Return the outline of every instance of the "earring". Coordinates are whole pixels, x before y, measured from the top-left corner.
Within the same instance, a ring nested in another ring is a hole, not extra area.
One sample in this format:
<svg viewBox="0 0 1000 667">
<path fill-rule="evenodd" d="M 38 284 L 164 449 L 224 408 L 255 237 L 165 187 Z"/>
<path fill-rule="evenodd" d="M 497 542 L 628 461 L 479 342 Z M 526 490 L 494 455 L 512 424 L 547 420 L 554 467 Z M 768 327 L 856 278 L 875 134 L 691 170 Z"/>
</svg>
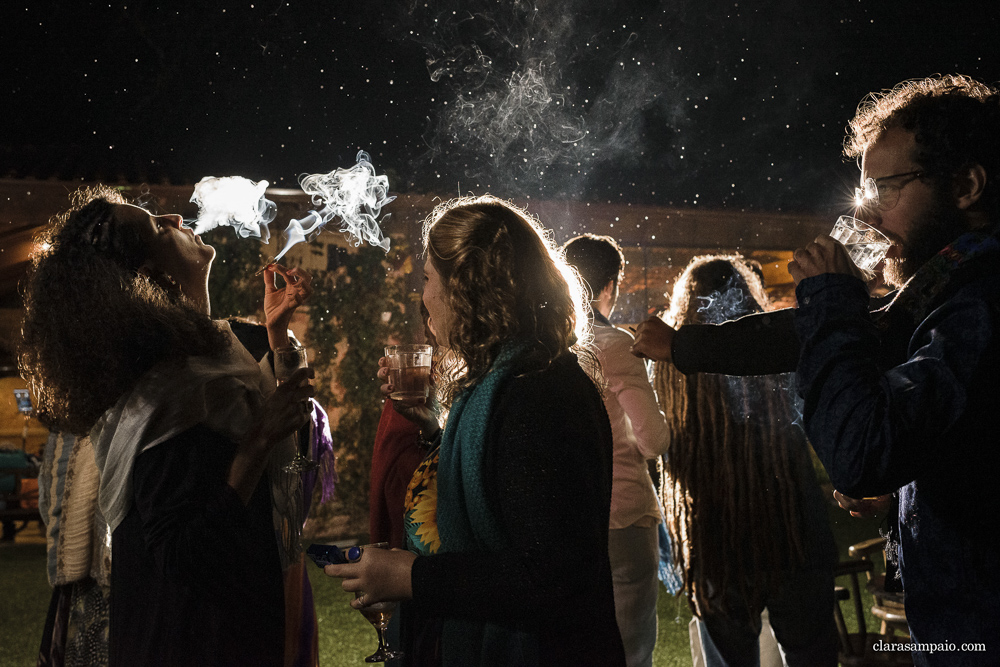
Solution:
<svg viewBox="0 0 1000 667">
<path fill-rule="evenodd" d="M 169 294 L 175 294 L 181 291 L 178 284 L 170 275 L 165 272 L 160 272 L 154 281 L 158 286 Z"/>
</svg>

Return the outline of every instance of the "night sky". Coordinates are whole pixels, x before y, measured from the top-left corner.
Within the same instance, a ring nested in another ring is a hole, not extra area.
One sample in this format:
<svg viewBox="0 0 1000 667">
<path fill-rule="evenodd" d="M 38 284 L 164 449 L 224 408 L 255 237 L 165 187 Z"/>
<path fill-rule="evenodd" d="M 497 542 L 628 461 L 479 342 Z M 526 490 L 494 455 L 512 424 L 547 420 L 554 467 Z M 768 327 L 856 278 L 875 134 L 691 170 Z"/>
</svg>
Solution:
<svg viewBox="0 0 1000 667">
<path fill-rule="evenodd" d="M 3 0 L 3 132 L 0 136 L 0 177 L 112 178 L 193 184 L 203 176 L 237 175 L 294 188 L 298 175 L 352 166 L 358 149 L 368 150 L 378 171 L 389 175 L 392 191 L 441 194 L 492 192 L 505 197 L 599 201 L 828 214 L 845 209 L 857 170 L 839 156 L 844 126 L 864 94 L 932 73 L 965 73 L 987 81 L 1000 79 L 996 42 L 1000 12 L 995 1 L 926 3 L 865 0 L 606 2 L 579 0 L 524 2 L 374 2 L 254 0 L 235 2 L 115 2 Z"/>
</svg>

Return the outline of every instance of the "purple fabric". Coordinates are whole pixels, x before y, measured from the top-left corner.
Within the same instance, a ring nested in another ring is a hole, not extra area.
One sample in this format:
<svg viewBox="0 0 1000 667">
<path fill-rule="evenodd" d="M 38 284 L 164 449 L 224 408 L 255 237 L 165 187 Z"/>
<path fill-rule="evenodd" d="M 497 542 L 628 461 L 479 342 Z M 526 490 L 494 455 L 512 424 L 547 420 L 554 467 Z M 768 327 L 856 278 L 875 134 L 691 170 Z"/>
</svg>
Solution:
<svg viewBox="0 0 1000 667">
<path fill-rule="evenodd" d="M 298 588 L 299 595 L 286 596 L 287 603 L 298 607 L 298 624 L 297 631 L 289 639 L 294 643 L 294 647 L 286 645 L 286 666 L 295 667 L 318 667 L 319 662 L 318 653 L 318 628 L 314 600 L 311 585 L 303 562 L 295 569 L 296 575 L 294 581 L 290 576 L 286 581 L 286 586 Z M 285 615 L 296 615 L 290 607 Z"/>
<path fill-rule="evenodd" d="M 336 469 L 336 458 L 334 453 L 328 415 L 318 402 L 309 398 L 311 406 L 311 417 L 308 431 L 309 454 L 311 459 L 319 464 L 318 470 L 308 471 L 302 475 L 304 498 L 307 517 L 309 506 L 317 480 L 321 486 L 320 502 L 325 503 L 332 499 L 334 494 L 336 483 L 338 479 Z"/>
</svg>

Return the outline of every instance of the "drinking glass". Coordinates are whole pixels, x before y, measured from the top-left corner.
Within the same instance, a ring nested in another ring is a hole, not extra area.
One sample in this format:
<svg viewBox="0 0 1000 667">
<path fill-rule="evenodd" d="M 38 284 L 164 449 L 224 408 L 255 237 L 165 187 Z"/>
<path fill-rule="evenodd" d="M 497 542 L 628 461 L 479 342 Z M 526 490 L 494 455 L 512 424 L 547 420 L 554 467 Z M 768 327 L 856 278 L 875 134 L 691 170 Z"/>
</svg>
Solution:
<svg viewBox="0 0 1000 667">
<path fill-rule="evenodd" d="M 389 397 L 394 400 L 412 400 L 425 398 L 429 395 L 431 364 L 433 352 L 432 346 L 420 344 L 386 346 L 385 353 L 388 361 L 389 377 L 389 382 L 394 388 Z"/>
<path fill-rule="evenodd" d="M 274 352 L 274 368 L 275 376 L 279 385 L 285 382 L 297 369 L 308 367 L 306 347 L 278 347 Z M 317 469 L 318 464 L 302 452 L 303 446 L 309 449 L 310 443 L 301 443 L 298 432 L 292 435 L 295 439 L 296 451 L 295 457 L 284 466 L 283 471 L 291 473 L 302 473 Z"/>
<path fill-rule="evenodd" d="M 378 638 L 378 647 L 373 654 L 365 658 L 365 663 L 378 663 L 403 657 L 403 653 L 389 648 L 385 637 L 385 633 L 391 618 L 398 604 L 393 601 L 383 601 L 360 607 L 359 612 L 375 627 Z M 362 554 L 364 549 L 378 548 L 385 549 L 389 547 L 387 542 L 372 544 L 361 546 Z M 357 599 L 363 592 L 359 591 L 354 594 Z"/>
<path fill-rule="evenodd" d="M 844 245 L 852 261 L 864 271 L 869 272 L 884 258 L 891 244 L 888 238 L 872 226 L 854 217 L 845 215 L 839 217 L 832 230 L 830 236 Z"/>
<path fill-rule="evenodd" d="M 288 347 L 281 347 L 274 350 L 274 370 L 275 376 L 279 385 L 287 381 L 292 374 L 297 370 L 307 366 L 307 352 L 306 348 L 297 346 L 290 346 Z"/>
</svg>

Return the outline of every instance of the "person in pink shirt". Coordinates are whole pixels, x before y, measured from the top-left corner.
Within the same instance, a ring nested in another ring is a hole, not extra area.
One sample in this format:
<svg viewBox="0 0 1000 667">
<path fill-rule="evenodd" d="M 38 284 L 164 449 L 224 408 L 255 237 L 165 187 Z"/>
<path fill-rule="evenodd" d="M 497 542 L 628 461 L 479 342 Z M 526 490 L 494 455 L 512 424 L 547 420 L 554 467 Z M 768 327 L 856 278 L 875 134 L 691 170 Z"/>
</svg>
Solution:
<svg viewBox="0 0 1000 667">
<path fill-rule="evenodd" d="M 624 257 L 618 243 L 611 237 L 588 234 L 572 238 L 564 246 L 567 262 L 577 270 L 590 287 L 592 300 L 594 344 L 607 386 L 603 400 L 611 423 L 613 442 L 613 477 L 609 543 L 617 621 L 625 647 L 629 667 L 650 666 L 657 636 L 657 615 L 659 554 L 657 529 L 661 516 L 647 462 L 656 459 L 667 450 L 669 439 L 665 418 L 660 410 L 643 362 L 630 353 L 633 337 L 627 332 L 612 325 L 609 319 L 615 307 L 624 268 Z"/>
</svg>

